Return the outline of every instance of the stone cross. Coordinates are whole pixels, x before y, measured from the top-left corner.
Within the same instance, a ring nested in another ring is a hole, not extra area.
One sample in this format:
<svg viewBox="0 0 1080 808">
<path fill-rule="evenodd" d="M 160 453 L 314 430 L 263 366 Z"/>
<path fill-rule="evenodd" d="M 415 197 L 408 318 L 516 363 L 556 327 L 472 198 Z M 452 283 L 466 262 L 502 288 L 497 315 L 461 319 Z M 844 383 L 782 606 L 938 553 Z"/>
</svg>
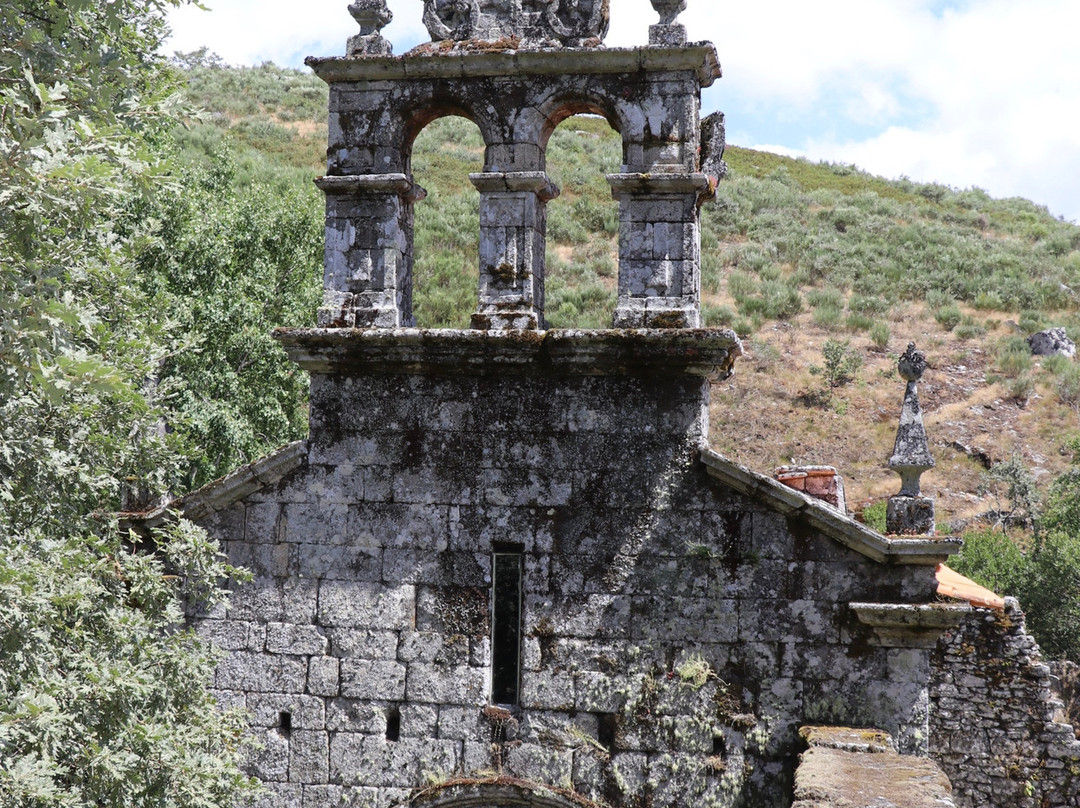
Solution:
<svg viewBox="0 0 1080 808">
<path fill-rule="evenodd" d="M 889 499 L 887 510 L 887 532 L 892 534 L 912 535 L 934 533 L 934 500 L 921 495 L 920 476 L 936 464 L 930 453 L 916 386 L 927 366 L 925 355 L 916 350 L 915 343 L 909 343 L 906 351 L 899 359 L 898 370 L 901 377 L 907 382 L 893 454 L 888 462 L 889 467 L 901 476 L 901 491 Z"/>
</svg>

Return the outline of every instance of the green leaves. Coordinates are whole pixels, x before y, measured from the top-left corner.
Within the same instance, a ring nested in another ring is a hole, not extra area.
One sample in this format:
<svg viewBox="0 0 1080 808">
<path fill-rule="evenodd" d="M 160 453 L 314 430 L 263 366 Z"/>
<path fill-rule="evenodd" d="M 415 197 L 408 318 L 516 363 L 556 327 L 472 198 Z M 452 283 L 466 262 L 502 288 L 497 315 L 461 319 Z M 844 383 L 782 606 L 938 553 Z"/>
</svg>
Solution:
<svg viewBox="0 0 1080 808">
<path fill-rule="evenodd" d="M 237 767 L 244 750 L 242 715 L 218 710 L 203 688 L 212 674 L 215 658 L 193 632 L 174 629 L 183 621 L 176 596 L 182 591 L 202 605 L 217 602 L 226 594 L 210 582 L 227 577 L 234 571 L 222 562 L 203 532 L 182 522 L 156 536 L 161 556 L 138 552 L 114 530 L 76 542 L 59 542 L 32 535 L 20 541 L 0 537 L 0 645 L 5 663 L 0 671 L 0 804 L 16 806 L 72 805 L 169 806 L 231 805 L 235 796 L 253 788 Z M 193 574 L 199 578 L 199 592 L 190 587 Z"/>
</svg>

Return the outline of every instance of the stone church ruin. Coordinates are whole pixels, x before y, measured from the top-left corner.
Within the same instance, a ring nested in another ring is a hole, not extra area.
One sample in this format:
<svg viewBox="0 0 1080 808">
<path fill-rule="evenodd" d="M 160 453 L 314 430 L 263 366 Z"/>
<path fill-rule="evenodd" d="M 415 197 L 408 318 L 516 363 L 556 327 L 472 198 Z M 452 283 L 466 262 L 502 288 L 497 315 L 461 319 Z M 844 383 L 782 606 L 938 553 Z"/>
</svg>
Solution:
<svg viewBox="0 0 1080 808">
<path fill-rule="evenodd" d="M 744 469 L 712 451 L 707 444 L 710 381 L 730 375 L 742 346 L 730 330 L 701 328 L 699 212 L 723 172 L 723 116 L 700 119 L 700 92 L 721 76 L 717 53 L 710 43 L 690 42 L 677 19 L 685 1 L 652 0 L 660 18 L 644 47 L 605 48 L 609 0 L 426 0 L 424 18 L 433 41 L 398 57 L 380 32 L 390 16 L 383 0 L 357 0 L 349 9 L 360 28 L 343 57 L 308 60 L 330 87 L 328 168 L 317 183 L 326 195 L 325 291 L 316 329 L 279 329 L 277 339 L 311 378 L 310 436 L 172 504 L 220 540 L 231 562 L 251 568 L 255 580 L 236 587 L 230 607 L 193 617 L 201 633 L 227 652 L 215 681 L 221 703 L 244 707 L 260 745 L 250 768 L 268 787 L 266 808 L 530 806 L 536 808 L 912 805 L 1080 807 L 1080 744 L 1057 716 L 1050 672 L 1025 631 L 1018 603 L 942 597 L 937 569 L 960 543 L 924 530 L 884 537 L 849 517 L 833 484 L 831 504 L 807 492 L 817 471 L 786 471 L 784 483 Z M 617 305 L 610 330 L 547 330 L 544 315 L 545 204 L 560 192 L 544 171 L 547 140 L 560 121 L 579 112 L 603 116 L 622 136 L 623 166 L 608 178 L 620 210 Z M 450 113 L 475 121 L 485 141 L 484 170 L 469 177 L 480 196 L 478 292 L 471 330 L 418 330 L 412 317 L 413 209 L 425 195 L 410 173 L 411 144 L 425 125 Z"/>
</svg>

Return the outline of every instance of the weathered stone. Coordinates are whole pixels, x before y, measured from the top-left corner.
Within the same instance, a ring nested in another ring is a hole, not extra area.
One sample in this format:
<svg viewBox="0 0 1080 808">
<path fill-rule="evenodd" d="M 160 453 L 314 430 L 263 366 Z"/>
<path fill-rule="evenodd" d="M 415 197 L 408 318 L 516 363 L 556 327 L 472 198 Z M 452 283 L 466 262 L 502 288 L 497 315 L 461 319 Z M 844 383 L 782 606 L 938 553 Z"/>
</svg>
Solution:
<svg viewBox="0 0 1080 808">
<path fill-rule="evenodd" d="M 1067 337 L 1066 329 L 1059 327 L 1038 332 L 1029 336 L 1027 340 L 1031 350 L 1032 354 L 1039 356 L 1056 355 L 1063 355 L 1070 358 L 1076 358 L 1076 343 Z"/>
</svg>

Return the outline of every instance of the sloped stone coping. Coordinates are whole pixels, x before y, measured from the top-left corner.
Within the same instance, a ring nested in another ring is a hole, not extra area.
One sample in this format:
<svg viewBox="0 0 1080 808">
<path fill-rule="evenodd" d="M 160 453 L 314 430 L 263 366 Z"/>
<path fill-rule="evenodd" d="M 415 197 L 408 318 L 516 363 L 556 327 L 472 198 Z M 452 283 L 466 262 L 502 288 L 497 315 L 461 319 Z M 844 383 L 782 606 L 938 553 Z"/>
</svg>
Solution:
<svg viewBox="0 0 1080 808">
<path fill-rule="evenodd" d="M 874 630 L 872 644 L 887 647 L 922 648 L 933 648 L 942 634 L 947 630 L 958 626 L 973 608 L 966 603 L 901 604 L 888 603 L 850 603 L 849 607 L 863 624 Z"/>
<path fill-rule="evenodd" d="M 710 86 L 722 73 L 715 47 L 710 43 L 704 42 L 673 48 L 640 47 L 634 48 L 519 50 L 512 49 L 431 51 L 426 49 L 400 56 L 308 57 L 304 62 L 326 83 L 439 78 L 460 78 L 522 74 L 537 75 L 552 75 L 637 73 L 642 70 L 659 71 L 694 70 L 703 86 Z"/>
<path fill-rule="evenodd" d="M 393 329 L 277 329 L 273 333 L 295 363 L 312 373 L 370 372 L 487 375 L 513 372 L 582 375 L 692 375 L 723 379 L 731 375 L 735 359 L 743 353 L 739 338 L 730 329 L 631 329 L 512 331 Z"/>
<path fill-rule="evenodd" d="M 737 464 L 707 447 L 702 452 L 702 461 L 711 477 L 742 493 L 765 501 L 781 514 L 796 514 L 805 519 L 815 528 L 854 550 L 878 562 L 936 566 L 961 549 L 962 541 L 956 538 L 888 538 L 829 506 L 824 502 Z"/>
<path fill-rule="evenodd" d="M 308 441 L 300 440 L 289 444 L 256 461 L 241 467 L 189 494 L 171 501 L 166 505 L 149 512 L 134 514 L 120 514 L 121 523 L 149 528 L 157 527 L 168 520 L 173 512 L 179 512 L 187 519 L 198 520 L 216 511 L 223 510 L 244 497 L 277 483 L 287 474 L 305 463 L 308 455 Z"/>
<path fill-rule="evenodd" d="M 878 730 L 854 730 L 843 728 L 803 727 L 799 733 L 811 746 L 802 754 L 795 776 L 795 801 L 792 808 L 955 808 L 951 784 L 938 765 L 929 759 L 897 754 L 888 735 Z M 854 749 L 843 740 L 860 733 L 888 739 L 887 745 L 875 744 L 872 748 Z"/>
</svg>

